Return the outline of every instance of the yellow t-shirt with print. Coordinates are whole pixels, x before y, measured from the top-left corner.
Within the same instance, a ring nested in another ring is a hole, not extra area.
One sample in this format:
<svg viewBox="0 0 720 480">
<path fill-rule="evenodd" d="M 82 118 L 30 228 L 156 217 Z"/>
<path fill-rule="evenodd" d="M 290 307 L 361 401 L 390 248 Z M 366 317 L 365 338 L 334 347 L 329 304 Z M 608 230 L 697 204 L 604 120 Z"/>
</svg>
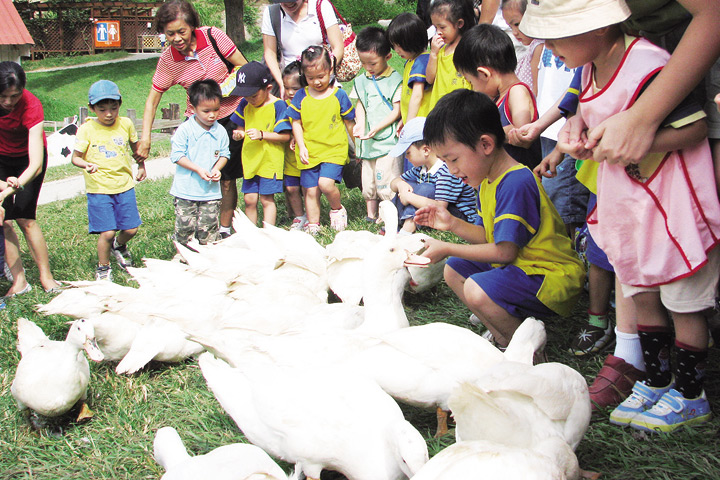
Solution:
<svg viewBox="0 0 720 480">
<path fill-rule="evenodd" d="M 277 142 L 265 140 L 253 140 L 246 136 L 243 142 L 242 153 L 243 175 L 247 180 L 256 176 L 269 179 L 282 179 L 285 154 L 285 142 Z M 277 124 L 283 120 L 286 107 L 285 102 L 279 99 L 257 108 L 248 103 L 244 98 L 231 118 L 236 124 L 243 127 L 247 131 L 252 128 L 265 132 L 274 132 Z"/>
<path fill-rule="evenodd" d="M 453 63 L 453 59 L 454 53 L 449 54 L 445 54 L 445 50 L 446 46 L 443 46 L 438 53 L 437 61 L 436 76 L 430 96 L 430 102 L 428 110 L 432 110 L 439 100 L 441 98 L 448 93 L 461 88 L 472 89 L 471 84 L 465 80 L 464 76 L 457 71 Z"/>
<path fill-rule="evenodd" d="M 98 170 L 94 173 L 90 174 L 85 171 L 84 175 L 87 193 L 116 194 L 124 192 L 134 187 L 135 183 L 132 168 L 133 160 L 130 149 L 130 143 L 138 142 L 138 136 L 132 120 L 126 117 L 117 117 L 115 123 L 109 127 L 102 125 L 93 118 L 88 119 L 78 130 L 74 149 L 82 154 L 86 162 L 98 165 Z"/>
</svg>

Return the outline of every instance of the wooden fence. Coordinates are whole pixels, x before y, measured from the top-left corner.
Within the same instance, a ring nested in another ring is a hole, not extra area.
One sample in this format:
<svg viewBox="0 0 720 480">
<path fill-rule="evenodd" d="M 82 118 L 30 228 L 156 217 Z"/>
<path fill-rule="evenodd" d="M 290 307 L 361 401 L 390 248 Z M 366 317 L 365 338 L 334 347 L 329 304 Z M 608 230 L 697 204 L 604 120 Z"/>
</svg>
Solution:
<svg viewBox="0 0 720 480">
<path fill-rule="evenodd" d="M 161 108 L 161 118 L 153 121 L 152 131 L 159 130 L 161 135 L 172 135 L 177 127 L 186 120 L 180 114 L 180 105 L 176 103 L 169 103 L 167 108 Z M 62 121 L 45 121 L 42 127 L 46 130 L 56 131 L 72 122 L 76 120 L 78 125 L 82 125 L 88 117 L 88 108 L 85 106 L 79 108 L 77 117 L 67 117 Z M 127 109 L 127 117 L 133 121 L 138 132 L 142 132 L 142 118 L 137 119 L 137 114 L 135 109 Z"/>
</svg>

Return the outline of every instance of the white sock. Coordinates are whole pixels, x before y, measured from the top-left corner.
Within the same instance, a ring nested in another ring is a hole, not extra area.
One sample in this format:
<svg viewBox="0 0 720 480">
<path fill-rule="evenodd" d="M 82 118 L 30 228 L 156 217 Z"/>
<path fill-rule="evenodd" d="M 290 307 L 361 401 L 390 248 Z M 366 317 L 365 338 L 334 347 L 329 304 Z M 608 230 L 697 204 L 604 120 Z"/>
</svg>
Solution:
<svg viewBox="0 0 720 480">
<path fill-rule="evenodd" d="M 220 226 L 219 229 L 219 233 L 231 233 L 231 228 L 230 226 L 224 227 L 226 226 Z"/>
<path fill-rule="evenodd" d="M 626 362 L 632 365 L 639 370 L 645 371 L 645 365 L 640 342 L 639 335 L 621 332 L 615 326 L 616 342 L 614 356 L 622 359 Z"/>
</svg>

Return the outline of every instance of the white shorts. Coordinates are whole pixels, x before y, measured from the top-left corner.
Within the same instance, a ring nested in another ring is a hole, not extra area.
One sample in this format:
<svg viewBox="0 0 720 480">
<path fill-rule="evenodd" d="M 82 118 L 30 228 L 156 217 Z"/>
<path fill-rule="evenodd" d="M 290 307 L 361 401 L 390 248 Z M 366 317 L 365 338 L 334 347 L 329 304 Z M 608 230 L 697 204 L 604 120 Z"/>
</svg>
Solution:
<svg viewBox="0 0 720 480">
<path fill-rule="evenodd" d="M 671 312 L 684 313 L 696 313 L 714 307 L 717 294 L 718 279 L 720 275 L 720 247 L 713 249 L 708 255 L 708 263 L 694 274 L 671 283 L 654 287 L 639 287 L 623 284 L 621 286 L 624 297 L 628 298 L 640 293 L 649 292 L 659 292 L 662 304 Z"/>
</svg>

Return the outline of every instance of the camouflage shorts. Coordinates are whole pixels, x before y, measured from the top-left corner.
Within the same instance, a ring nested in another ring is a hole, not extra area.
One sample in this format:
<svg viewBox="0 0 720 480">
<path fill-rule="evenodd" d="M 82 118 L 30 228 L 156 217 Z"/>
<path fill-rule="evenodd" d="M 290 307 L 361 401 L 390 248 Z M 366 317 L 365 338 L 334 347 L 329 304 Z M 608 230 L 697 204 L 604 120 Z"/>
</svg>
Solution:
<svg viewBox="0 0 720 480">
<path fill-rule="evenodd" d="M 201 245 L 218 240 L 219 213 L 221 200 L 200 201 L 196 201 L 181 199 L 176 197 L 174 201 L 176 218 L 175 225 L 174 239 L 178 242 L 185 245 L 195 236 Z"/>
</svg>

